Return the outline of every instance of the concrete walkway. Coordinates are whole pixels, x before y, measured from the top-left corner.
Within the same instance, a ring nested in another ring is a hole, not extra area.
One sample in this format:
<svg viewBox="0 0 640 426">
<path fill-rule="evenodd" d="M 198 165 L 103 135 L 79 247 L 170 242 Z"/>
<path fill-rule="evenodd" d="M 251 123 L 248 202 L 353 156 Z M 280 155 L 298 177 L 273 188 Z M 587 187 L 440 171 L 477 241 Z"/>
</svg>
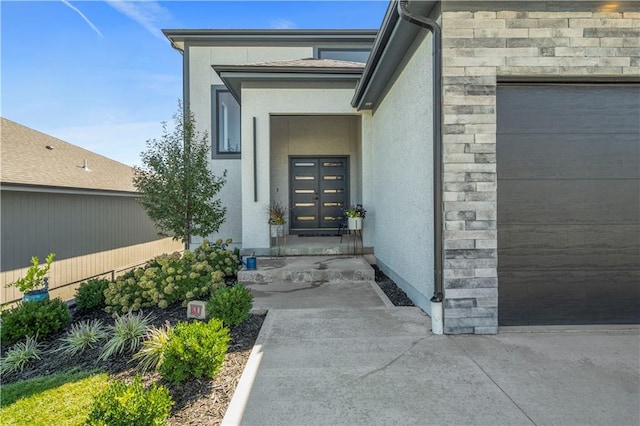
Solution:
<svg viewBox="0 0 640 426">
<path fill-rule="evenodd" d="M 369 284 L 330 283 L 316 286 L 281 282 L 257 285 L 256 304 L 264 308 L 274 301 L 224 420 L 225 425 L 486 425 L 640 425 L 640 331 L 637 327 L 545 328 L 503 329 L 497 336 L 437 336 L 430 333 L 429 319 L 418 308 L 391 308 Z M 322 300 L 323 308 L 310 301 Z"/>
</svg>

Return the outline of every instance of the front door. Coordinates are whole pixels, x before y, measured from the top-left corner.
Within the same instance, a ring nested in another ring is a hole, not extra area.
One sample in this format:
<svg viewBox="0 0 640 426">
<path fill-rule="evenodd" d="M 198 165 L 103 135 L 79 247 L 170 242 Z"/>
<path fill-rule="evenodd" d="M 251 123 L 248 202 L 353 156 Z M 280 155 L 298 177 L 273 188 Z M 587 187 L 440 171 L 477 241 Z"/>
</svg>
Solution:
<svg viewBox="0 0 640 426">
<path fill-rule="evenodd" d="M 348 157 L 291 157 L 290 162 L 290 221 L 292 233 L 318 232 L 318 230 L 337 229 L 342 221 L 348 198 Z"/>
</svg>

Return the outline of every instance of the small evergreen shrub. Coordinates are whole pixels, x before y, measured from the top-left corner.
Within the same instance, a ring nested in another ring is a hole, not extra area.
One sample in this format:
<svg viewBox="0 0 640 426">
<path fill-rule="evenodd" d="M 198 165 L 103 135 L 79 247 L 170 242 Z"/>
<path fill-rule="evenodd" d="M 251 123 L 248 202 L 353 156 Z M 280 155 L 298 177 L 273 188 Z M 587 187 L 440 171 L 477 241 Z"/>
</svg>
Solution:
<svg viewBox="0 0 640 426">
<path fill-rule="evenodd" d="M 107 329 L 100 320 L 94 320 L 90 321 L 83 321 L 72 325 L 71 328 L 61 340 L 62 342 L 57 351 L 61 352 L 66 355 L 72 356 L 76 354 L 84 352 L 88 348 L 92 348 L 101 341 L 108 338 Z"/>
<path fill-rule="evenodd" d="M 90 425 L 111 426 L 154 426 L 165 425 L 170 413 L 173 402 L 168 389 L 162 385 L 152 384 L 148 389 L 144 388 L 140 377 L 136 376 L 130 385 L 118 380 L 111 383 L 107 389 L 95 397 L 92 408 L 87 420 L 86 424 Z"/>
<path fill-rule="evenodd" d="M 129 312 L 121 316 L 117 314 L 113 325 L 109 327 L 111 337 L 105 345 L 99 359 L 105 360 L 115 354 L 121 354 L 127 350 L 134 353 L 139 347 L 153 319 L 150 315 L 144 316 L 142 311 L 135 313 Z"/>
<path fill-rule="evenodd" d="M 105 310 L 113 314 L 139 310 L 148 307 L 156 307 L 165 308 L 173 304 L 182 302 L 185 307 L 188 301 L 208 297 L 218 289 L 225 286 L 225 278 L 236 274 L 241 264 L 233 251 L 228 249 L 228 244 L 232 241 L 223 242 L 219 239 L 214 245 L 205 240 L 202 245 L 192 251 L 186 250 L 182 256 L 178 253 L 161 255 L 153 259 L 143 268 L 138 268 L 117 278 L 115 282 L 109 284 L 104 293 L 107 306 Z"/>
<path fill-rule="evenodd" d="M 3 345 L 11 345 L 23 339 L 27 336 L 33 337 L 37 335 L 42 338 L 46 337 L 60 330 L 71 322 L 70 312 L 66 304 L 61 299 L 57 298 L 56 299 L 33 302 L 20 303 L 14 308 L 0 313 L 0 320 L 2 325 L 0 328 L 0 338 Z"/>
<path fill-rule="evenodd" d="M 240 324 L 246 320 L 253 305 L 253 297 L 250 291 L 240 284 L 236 284 L 235 286 L 218 289 L 207 303 L 207 312 L 209 316 L 221 319 L 225 326 L 232 326 Z"/>
<path fill-rule="evenodd" d="M 79 312 L 85 312 L 93 310 L 102 309 L 106 306 L 104 291 L 108 288 L 110 281 L 105 279 L 92 279 L 80 284 L 75 294 L 76 308 Z"/>
<path fill-rule="evenodd" d="M 25 342 L 20 342 L 16 344 L 7 352 L 5 357 L 0 361 L 0 375 L 8 374 L 19 371 L 23 371 L 24 367 L 32 360 L 40 360 L 41 351 L 40 346 L 36 339 L 29 336 L 27 336 Z"/>
<path fill-rule="evenodd" d="M 177 384 L 191 377 L 206 377 L 213 378 L 218 372 L 223 363 L 230 339 L 229 330 L 223 326 L 222 321 L 214 318 L 207 323 L 197 321 L 188 323 L 180 322 L 176 325 L 168 341 L 164 354 L 164 360 L 160 368 L 160 372 L 164 378 L 173 383 Z"/>
<path fill-rule="evenodd" d="M 132 357 L 132 361 L 138 361 L 138 365 L 137 368 L 143 372 L 145 372 L 152 369 L 158 371 L 164 360 L 164 355 L 173 330 L 168 320 L 163 327 L 151 327 L 146 334 L 146 338 L 142 343 L 140 350 Z"/>
</svg>

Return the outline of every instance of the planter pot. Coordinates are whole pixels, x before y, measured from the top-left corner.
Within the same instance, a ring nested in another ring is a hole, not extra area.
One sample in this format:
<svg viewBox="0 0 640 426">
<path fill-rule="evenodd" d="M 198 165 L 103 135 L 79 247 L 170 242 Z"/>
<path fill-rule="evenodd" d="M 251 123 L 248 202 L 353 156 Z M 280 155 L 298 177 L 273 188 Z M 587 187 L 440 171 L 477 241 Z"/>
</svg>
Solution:
<svg viewBox="0 0 640 426">
<path fill-rule="evenodd" d="M 351 230 L 361 230 L 362 228 L 362 217 L 349 217 L 348 220 L 348 229 Z"/>
<path fill-rule="evenodd" d="M 257 258 L 254 256 L 245 257 L 247 258 L 245 259 L 247 260 L 242 262 L 246 269 L 249 270 L 256 270 L 257 268 Z"/>
<path fill-rule="evenodd" d="M 283 224 L 281 225 L 271 225 L 271 237 L 283 237 L 285 232 L 285 225 Z"/>
<path fill-rule="evenodd" d="M 30 291 L 25 293 L 23 297 L 23 301 L 26 302 L 35 302 L 49 299 L 49 294 L 48 289 L 44 288 L 46 289 L 42 289 Z"/>
</svg>

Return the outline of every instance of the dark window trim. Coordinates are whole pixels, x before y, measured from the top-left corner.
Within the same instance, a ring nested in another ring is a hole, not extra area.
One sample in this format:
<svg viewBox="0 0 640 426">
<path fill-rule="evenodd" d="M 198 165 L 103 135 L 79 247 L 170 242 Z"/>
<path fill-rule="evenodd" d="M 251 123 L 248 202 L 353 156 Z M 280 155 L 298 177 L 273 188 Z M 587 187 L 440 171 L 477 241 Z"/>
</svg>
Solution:
<svg viewBox="0 0 640 426">
<path fill-rule="evenodd" d="M 219 149 L 219 130 L 218 132 L 219 125 L 218 104 L 219 92 L 226 92 L 230 93 L 230 91 L 225 85 L 211 85 L 211 111 L 212 135 L 211 139 L 212 145 L 212 159 L 240 159 L 241 157 L 242 147 L 240 147 L 240 152 L 220 152 Z M 242 130 L 240 127 L 240 140 L 242 140 Z"/>
<path fill-rule="evenodd" d="M 320 55 L 322 51 L 331 51 L 352 52 L 368 52 L 370 55 L 372 51 L 372 46 L 330 46 L 325 46 L 319 45 L 321 46 L 314 46 L 314 58 L 320 59 Z"/>
</svg>

